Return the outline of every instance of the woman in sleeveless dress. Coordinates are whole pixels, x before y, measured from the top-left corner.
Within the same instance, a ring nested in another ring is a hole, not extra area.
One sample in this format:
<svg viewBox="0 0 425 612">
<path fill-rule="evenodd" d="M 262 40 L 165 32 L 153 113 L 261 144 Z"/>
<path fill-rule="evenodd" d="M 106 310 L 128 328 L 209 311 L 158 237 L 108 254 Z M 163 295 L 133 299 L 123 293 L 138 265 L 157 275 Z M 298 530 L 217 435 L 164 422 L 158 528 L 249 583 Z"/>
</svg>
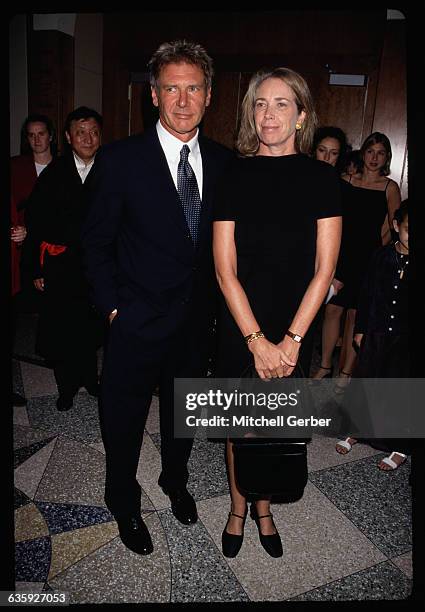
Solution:
<svg viewBox="0 0 425 612">
<path fill-rule="evenodd" d="M 350 379 L 356 357 L 356 353 L 352 346 L 354 324 L 358 297 L 362 280 L 372 255 L 377 248 L 390 242 L 392 222 L 395 210 L 399 208 L 401 200 L 400 191 L 396 182 L 388 178 L 392 154 L 390 141 L 383 133 L 375 132 L 366 138 L 360 150 L 363 168 L 354 175 L 344 174 L 342 187 L 343 227 L 341 246 L 335 278 L 343 283 L 343 288 L 330 301 L 326 306 L 322 332 L 322 362 L 314 378 L 320 379 L 332 373 L 332 355 L 338 338 L 342 314 L 346 309 L 346 316 L 340 362 L 340 369 L 336 390 L 343 390 Z"/>
</svg>

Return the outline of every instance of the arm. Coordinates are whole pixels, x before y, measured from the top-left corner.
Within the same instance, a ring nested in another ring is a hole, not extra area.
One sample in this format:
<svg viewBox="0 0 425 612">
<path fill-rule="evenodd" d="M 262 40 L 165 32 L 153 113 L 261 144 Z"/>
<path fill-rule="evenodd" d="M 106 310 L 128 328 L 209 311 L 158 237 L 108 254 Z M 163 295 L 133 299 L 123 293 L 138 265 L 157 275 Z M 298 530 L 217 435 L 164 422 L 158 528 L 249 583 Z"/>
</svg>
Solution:
<svg viewBox="0 0 425 612">
<path fill-rule="evenodd" d="M 391 180 L 386 190 L 386 195 L 388 211 L 388 214 L 383 225 L 381 232 L 382 240 L 382 244 L 384 245 L 388 244 L 391 240 L 391 229 L 389 229 L 393 227 L 393 220 L 395 211 L 400 207 L 401 201 L 401 196 L 399 187 L 395 181 Z"/>
<path fill-rule="evenodd" d="M 235 221 L 215 221 L 213 232 L 213 250 L 216 274 L 219 285 L 231 313 L 243 336 L 246 336 L 261 329 L 253 313 L 245 292 L 237 277 L 237 257 L 234 236 Z M 247 345 L 254 356 L 255 368 L 262 379 L 269 378 L 275 373 L 281 378 L 284 374 L 284 367 L 281 362 L 295 367 L 295 362 L 290 361 L 278 347 L 264 338 L 258 338 Z"/>
<path fill-rule="evenodd" d="M 290 326 L 290 331 L 303 337 L 307 332 L 327 293 L 335 272 L 341 238 L 342 218 L 340 216 L 317 219 L 316 259 L 315 264 L 315 273 L 305 293 L 298 309 Z M 285 335 L 278 345 L 293 361 L 297 361 L 300 347 L 299 343 Z M 293 366 L 287 374 L 292 374 Z"/>
</svg>

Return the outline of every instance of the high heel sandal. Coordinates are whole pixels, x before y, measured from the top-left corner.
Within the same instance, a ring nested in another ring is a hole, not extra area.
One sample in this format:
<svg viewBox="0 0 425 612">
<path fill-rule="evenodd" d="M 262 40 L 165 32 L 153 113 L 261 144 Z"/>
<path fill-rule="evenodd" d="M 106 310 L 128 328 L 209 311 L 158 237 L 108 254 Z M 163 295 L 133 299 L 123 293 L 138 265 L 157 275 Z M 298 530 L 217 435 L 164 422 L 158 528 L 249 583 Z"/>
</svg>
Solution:
<svg viewBox="0 0 425 612">
<path fill-rule="evenodd" d="M 319 379 L 317 380 L 320 380 L 326 378 L 331 378 L 332 376 L 332 367 L 325 367 L 322 365 L 320 365 L 319 368 L 320 369 L 328 371 L 328 373 L 323 376 Z"/>
<path fill-rule="evenodd" d="M 349 383 L 351 378 L 352 374 L 345 371 L 341 369 L 338 378 L 347 381 L 343 384 L 339 384 L 337 381 L 334 386 L 334 392 L 337 394 L 341 394 L 345 392 L 345 390 Z M 340 376 L 342 373 L 343 377 Z"/>
<path fill-rule="evenodd" d="M 244 527 L 247 515 L 247 510 L 246 508 L 244 516 L 238 515 L 233 512 L 229 512 L 227 523 L 225 528 L 222 533 L 222 552 L 225 557 L 231 558 L 236 557 L 242 545 L 244 536 Z M 226 531 L 227 524 L 231 516 L 237 517 L 243 520 L 242 529 L 242 534 L 239 535 L 235 534 L 231 534 Z"/>
<path fill-rule="evenodd" d="M 258 530 L 260 542 L 263 547 L 270 556 L 276 558 L 281 557 L 283 553 L 281 539 L 279 534 L 273 521 L 273 515 L 270 513 L 265 515 L 259 516 L 254 501 L 250 507 L 250 514 L 251 518 L 255 521 Z M 260 519 L 265 518 L 270 516 L 274 525 L 277 533 L 270 535 L 263 535 L 261 532 L 260 523 Z"/>
</svg>

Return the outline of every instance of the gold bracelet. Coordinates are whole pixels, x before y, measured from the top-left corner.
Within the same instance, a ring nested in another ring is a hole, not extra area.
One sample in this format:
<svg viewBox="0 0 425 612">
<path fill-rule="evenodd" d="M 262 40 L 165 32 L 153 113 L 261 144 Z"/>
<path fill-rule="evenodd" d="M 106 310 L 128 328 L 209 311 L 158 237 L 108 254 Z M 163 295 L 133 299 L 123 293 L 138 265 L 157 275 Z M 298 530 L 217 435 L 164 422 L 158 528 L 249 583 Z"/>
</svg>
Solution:
<svg viewBox="0 0 425 612">
<path fill-rule="evenodd" d="M 244 338 L 247 344 L 251 343 L 254 340 L 259 338 L 263 338 L 265 337 L 264 333 L 260 330 L 257 331 L 246 336 Z"/>
</svg>

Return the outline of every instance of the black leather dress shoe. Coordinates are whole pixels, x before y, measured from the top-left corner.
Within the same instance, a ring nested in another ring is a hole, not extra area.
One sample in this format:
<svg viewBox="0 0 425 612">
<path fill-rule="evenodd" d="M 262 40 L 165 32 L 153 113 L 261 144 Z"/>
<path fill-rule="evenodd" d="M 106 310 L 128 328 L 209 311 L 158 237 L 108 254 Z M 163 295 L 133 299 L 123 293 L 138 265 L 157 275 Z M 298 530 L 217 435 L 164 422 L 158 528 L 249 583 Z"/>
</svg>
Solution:
<svg viewBox="0 0 425 612">
<path fill-rule="evenodd" d="M 74 397 L 73 396 L 65 395 L 59 395 L 59 396 L 56 402 L 56 406 L 58 411 L 66 411 L 70 410 L 73 406 L 73 401 Z"/>
<path fill-rule="evenodd" d="M 176 489 L 178 490 L 169 491 L 163 488 L 164 493 L 169 496 L 171 503 L 171 509 L 173 514 L 179 522 L 188 525 L 196 523 L 198 519 L 198 516 L 195 502 L 193 498 L 186 488 Z"/>
<path fill-rule="evenodd" d="M 148 529 L 141 516 L 136 515 L 126 518 L 122 518 L 116 519 L 118 526 L 120 537 L 124 545 L 132 551 L 141 555 L 147 555 L 153 552 L 153 544 Z"/>
<path fill-rule="evenodd" d="M 12 405 L 16 407 L 22 407 L 26 405 L 28 403 L 27 402 L 26 398 L 17 393 L 12 392 Z"/>
</svg>

